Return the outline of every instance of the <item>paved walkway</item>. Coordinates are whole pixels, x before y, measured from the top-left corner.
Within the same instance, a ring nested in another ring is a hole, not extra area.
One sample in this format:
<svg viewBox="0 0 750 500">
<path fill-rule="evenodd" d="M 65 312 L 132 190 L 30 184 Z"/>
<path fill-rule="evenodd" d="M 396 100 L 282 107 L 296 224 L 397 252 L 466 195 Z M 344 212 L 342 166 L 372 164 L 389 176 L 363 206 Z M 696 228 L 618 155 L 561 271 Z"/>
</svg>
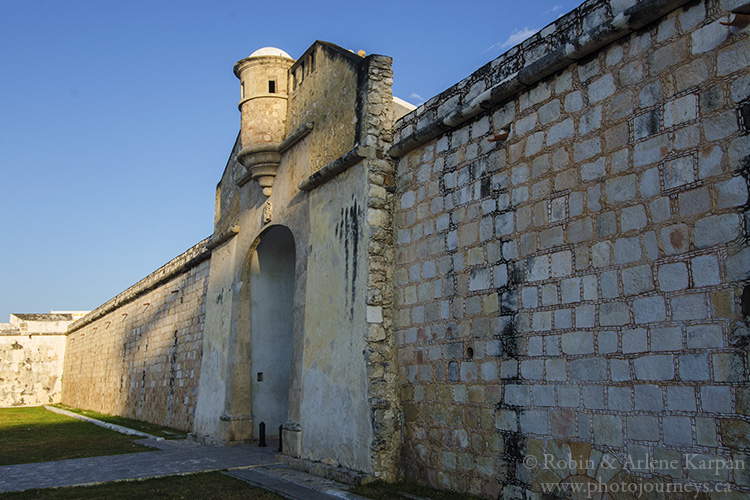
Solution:
<svg viewBox="0 0 750 500">
<path fill-rule="evenodd" d="M 345 498 L 352 500 L 364 498 L 345 492 L 346 486 L 326 479 L 292 470 L 275 459 L 275 447 L 271 446 L 263 448 L 253 445 L 221 446 L 203 445 L 182 441 L 159 441 L 144 439 L 138 443 L 156 447 L 158 451 L 56 461 L 50 462 L 4 466 L 0 467 L 0 492 L 19 491 L 31 489 L 85 485 L 116 481 L 157 477 L 229 469 L 229 474 L 296 500 L 328 500 Z"/>
</svg>

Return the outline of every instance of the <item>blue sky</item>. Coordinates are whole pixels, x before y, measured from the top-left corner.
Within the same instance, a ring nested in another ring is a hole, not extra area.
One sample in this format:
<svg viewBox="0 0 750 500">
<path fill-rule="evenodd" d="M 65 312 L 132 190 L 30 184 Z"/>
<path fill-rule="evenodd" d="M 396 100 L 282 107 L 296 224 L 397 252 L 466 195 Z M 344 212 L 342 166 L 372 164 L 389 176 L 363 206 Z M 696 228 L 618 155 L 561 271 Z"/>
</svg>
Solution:
<svg viewBox="0 0 750 500">
<path fill-rule="evenodd" d="M 232 72 L 233 64 L 263 46 L 277 46 L 296 58 L 318 38 L 347 48 L 394 57 L 394 95 L 418 104 L 447 88 L 577 5 L 553 0 L 521 2 L 475 1 L 347 2 L 150 1 L 0 0 L 0 322 L 7 322 L 9 313 L 94 309 L 213 232 L 214 193 L 239 127 L 239 85 Z"/>
</svg>

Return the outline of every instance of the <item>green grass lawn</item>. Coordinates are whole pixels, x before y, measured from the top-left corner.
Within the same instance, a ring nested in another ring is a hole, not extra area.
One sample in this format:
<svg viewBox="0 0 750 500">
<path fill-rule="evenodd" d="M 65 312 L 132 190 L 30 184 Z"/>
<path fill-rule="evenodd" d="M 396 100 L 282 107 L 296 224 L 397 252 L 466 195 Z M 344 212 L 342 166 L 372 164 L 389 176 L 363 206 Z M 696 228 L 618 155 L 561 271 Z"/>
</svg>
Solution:
<svg viewBox="0 0 750 500">
<path fill-rule="evenodd" d="M 350 490 L 350 492 L 376 500 L 410 500 L 411 497 L 402 494 L 413 495 L 417 497 L 434 500 L 479 500 L 478 497 L 459 493 L 422 486 L 409 482 L 400 482 L 391 484 L 380 481 L 376 481 L 368 484 L 358 486 Z"/>
<path fill-rule="evenodd" d="M 252 486 L 238 479 L 216 472 L 204 473 L 145 480 L 111 483 L 95 486 L 32 490 L 22 492 L 0 493 L 0 500 L 71 500 L 75 499 L 87 500 L 128 500 L 136 498 L 150 499 L 155 498 L 173 500 L 181 499 L 200 500 L 284 500 L 280 495 Z"/>
<path fill-rule="evenodd" d="M 167 439 L 176 439 L 185 438 L 187 433 L 184 431 L 139 420 L 116 416 L 98 413 L 90 410 L 83 410 L 71 407 L 61 404 L 56 404 L 51 406 L 53 406 L 94 419 L 136 430 Z"/>
<path fill-rule="evenodd" d="M 153 451 L 153 449 L 133 443 L 140 437 L 125 435 L 85 422 L 51 412 L 41 407 L 25 407 L 21 408 L 0 408 L 0 466 L 13 464 L 28 463 L 137 452 Z"/>
<path fill-rule="evenodd" d="M 0 408 L 0 466 L 7 465 L 129 453 L 154 450 L 134 443 L 141 437 L 124 435 L 92 424 L 46 410 L 42 407 Z M 57 488 L 0 494 L 0 500 L 45 499 L 57 500 L 78 499 L 120 499 L 143 498 L 178 499 L 215 499 L 282 500 L 281 496 L 216 472 L 147 480 L 119 482 L 87 487 Z M 350 490 L 354 493 L 377 500 L 404 500 L 410 498 L 399 493 L 405 493 L 435 500 L 467 500 L 474 497 L 420 486 L 410 483 L 387 484 L 379 481 Z M 84 415 L 162 436 L 173 437 L 178 431 L 138 421 L 84 411 L 74 410 Z"/>
</svg>

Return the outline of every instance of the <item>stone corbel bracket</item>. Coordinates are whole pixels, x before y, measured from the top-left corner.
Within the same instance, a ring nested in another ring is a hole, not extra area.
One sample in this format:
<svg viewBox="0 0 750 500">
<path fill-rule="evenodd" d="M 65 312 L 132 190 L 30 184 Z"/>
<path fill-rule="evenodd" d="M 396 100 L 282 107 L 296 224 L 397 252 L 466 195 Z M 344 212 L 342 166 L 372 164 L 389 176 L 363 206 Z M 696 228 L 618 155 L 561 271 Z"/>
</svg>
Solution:
<svg viewBox="0 0 750 500">
<path fill-rule="evenodd" d="M 238 160 L 247 169 L 247 173 L 237 180 L 239 187 L 245 184 L 250 180 L 256 180 L 263 189 L 263 194 L 268 197 L 272 194 L 272 188 L 276 173 L 281 160 L 281 155 L 309 134 L 314 129 L 314 123 L 308 122 L 300 127 L 279 144 L 273 144 L 245 147 L 237 155 Z"/>
<path fill-rule="evenodd" d="M 263 189 L 263 194 L 267 197 L 271 195 L 274 180 L 281 157 L 276 145 L 264 145 L 244 148 L 238 153 L 238 159 L 245 167 L 248 171 L 252 179 L 258 182 Z"/>
</svg>

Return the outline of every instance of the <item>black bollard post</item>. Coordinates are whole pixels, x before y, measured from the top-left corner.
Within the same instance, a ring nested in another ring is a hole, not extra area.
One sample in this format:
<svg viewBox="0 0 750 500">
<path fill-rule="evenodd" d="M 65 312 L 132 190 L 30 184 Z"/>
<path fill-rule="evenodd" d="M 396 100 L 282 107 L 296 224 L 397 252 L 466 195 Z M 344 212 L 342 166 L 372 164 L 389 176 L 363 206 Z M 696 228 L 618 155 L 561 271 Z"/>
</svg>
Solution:
<svg viewBox="0 0 750 500">
<path fill-rule="evenodd" d="M 266 441 L 266 435 L 265 424 L 266 423 L 262 422 L 259 425 L 259 446 L 261 447 L 265 447 L 267 446 Z"/>
<path fill-rule="evenodd" d="M 279 428 L 279 443 L 278 452 L 282 452 L 283 450 L 283 425 L 280 425 Z"/>
</svg>

